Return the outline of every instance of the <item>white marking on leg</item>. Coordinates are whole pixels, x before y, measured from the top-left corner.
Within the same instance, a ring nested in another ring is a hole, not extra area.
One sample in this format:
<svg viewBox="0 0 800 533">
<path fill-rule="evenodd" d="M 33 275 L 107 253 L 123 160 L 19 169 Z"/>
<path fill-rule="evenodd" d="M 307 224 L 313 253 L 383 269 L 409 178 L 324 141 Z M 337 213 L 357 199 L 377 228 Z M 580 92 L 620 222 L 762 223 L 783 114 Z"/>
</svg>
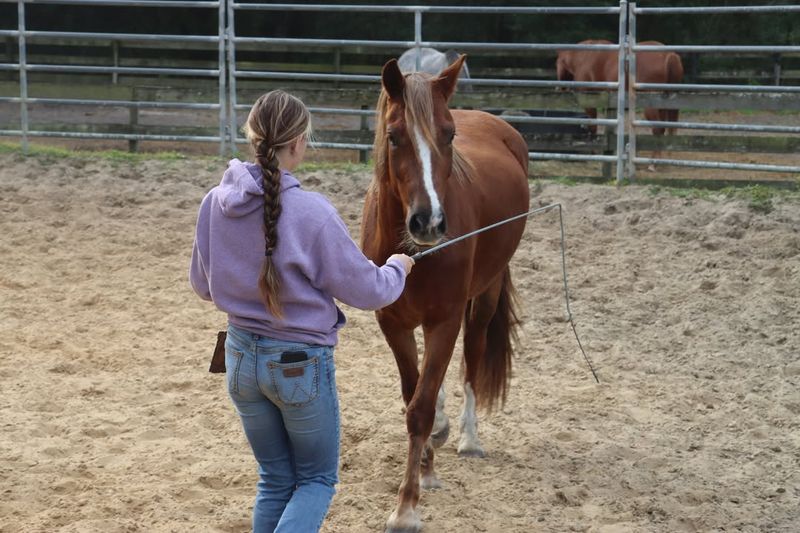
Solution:
<svg viewBox="0 0 800 533">
<path fill-rule="evenodd" d="M 433 447 L 429 445 L 426 445 L 423 451 L 422 457 L 420 483 L 422 489 L 429 490 L 442 488 L 442 484 L 436 475 L 431 458 L 433 454 Z"/>
<path fill-rule="evenodd" d="M 464 402 L 459 425 L 460 433 L 460 439 L 458 449 L 458 453 L 462 455 L 483 457 L 485 453 L 478 439 L 477 430 L 476 399 L 471 384 L 467 382 L 464 385 Z"/>
<path fill-rule="evenodd" d="M 430 227 L 436 227 L 442 222 L 442 212 L 440 203 L 433 182 L 431 156 L 430 148 L 427 143 L 418 126 L 414 126 L 414 131 L 418 156 L 422 166 L 423 182 L 431 204 L 431 212 Z"/>
<path fill-rule="evenodd" d="M 437 428 L 440 429 L 446 422 L 446 416 L 444 412 L 445 403 L 446 397 L 445 391 L 444 384 L 442 384 L 439 389 L 438 396 L 437 394 L 436 408 L 434 424 L 434 432 Z"/>
<path fill-rule="evenodd" d="M 437 398 L 434 421 L 431 436 L 432 445 L 436 448 L 441 447 L 446 441 L 449 435 L 449 419 L 444 411 L 445 405 L 445 394 L 444 383 L 440 387 Z"/>
<path fill-rule="evenodd" d="M 402 508 L 398 508 L 394 510 L 387 521 L 386 526 L 387 531 L 417 532 L 421 530 L 422 526 L 422 523 L 417 513 L 412 506 L 408 505 Z"/>
</svg>

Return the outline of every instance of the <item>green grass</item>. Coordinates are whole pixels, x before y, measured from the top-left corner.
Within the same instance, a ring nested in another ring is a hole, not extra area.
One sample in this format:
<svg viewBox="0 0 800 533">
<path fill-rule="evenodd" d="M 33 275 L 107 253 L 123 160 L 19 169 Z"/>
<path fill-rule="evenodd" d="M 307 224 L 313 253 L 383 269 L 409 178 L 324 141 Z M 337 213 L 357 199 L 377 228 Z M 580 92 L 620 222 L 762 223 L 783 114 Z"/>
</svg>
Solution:
<svg viewBox="0 0 800 533">
<path fill-rule="evenodd" d="M 577 186 L 580 182 L 574 178 L 566 176 L 558 176 L 550 179 L 550 181 L 566 186 Z"/>
<path fill-rule="evenodd" d="M 774 208 L 774 201 L 778 199 L 796 201 L 800 200 L 800 191 L 759 184 L 754 185 L 729 186 L 716 190 L 698 187 L 673 187 L 661 185 L 650 185 L 648 189 L 651 195 L 666 194 L 675 197 L 690 200 L 696 199 L 715 200 L 721 198 L 731 200 L 739 200 L 745 202 L 752 211 L 765 214 L 770 213 Z"/>
<path fill-rule="evenodd" d="M 785 183 L 781 187 L 762 184 L 730 185 L 722 187 L 712 182 L 706 184 L 684 180 L 671 183 L 662 182 L 649 184 L 645 181 L 637 181 L 637 185 L 646 186 L 651 195 L 665 194 L 686 200 L 701 199 L 713 201 L 720 198 L 745 201 L 751 210 L 761 213 L 770 213 L 774 208 L 774 200 L 779 199 L 789 199 L 793 201 L 800 201 L 800 177 L 788 189 Z M 21 157 L 34 157 L 50 161 L 65 159 L 79 159 L 106 160 L 113 164 L 128 163 L 137 163 L 149 160 L 172 161 L 181 161 L 191 159 L 202 159 L 215 166 L 222 160 L 228 160 L 215 155 L 188 155 L 172 151 L 135 153 L 118 150 L 77 150 L 30 143 L 27 156 L 23 153 L 19 143 L 7 142 L 0 142 L 0 154 L 15 154 Z M 372 161 L 365 163 L 308 160 L 301 164 L 298 170 L 302 172 L 328 171 L 361 172 L 369 171 L 372 167 Z M 569 176 L 559 176 L 545 179 L 531 178 L 538 191 L 545 182 L 555 183 L 570 187 L 589 182 L 609 186 L 616 186 L 616 180 L 583 179 Z M 247 157 L 240 153 L 236 153 L 235 157 Z M 622 186 L 629 186 L 626 181 Z"/>
<path fill-rule="evenodd" d="M 342 162 L 320 161 L 322 162 L 308 161 L 304 161 L 298 168 L 298 172 L 309 172 L 331 170 L 336 170 L 348 172 L 360 172 L 372 170 L 373 166 L 371 161 L 367 163 Z"/>
<path fill-rule="evenodd" d="M 193 158 L 205 159 L 218 156 L 189 156 L 173 151 L 134 153 L 118 150 L 74 150 L 65 148 L 35 144 L 29 144 L 27 156 L 32 157 L 40 157 L 48 159 L 68 159 L 72 158 L 85 159 L 100 159 L 115 162 L 125 162 L 130 163 L 148 160 L 177 161 Z M 0 154 L 16 154 L 24 156 L 21 146 L 17 143 L 5 142 L 0 142 Z"/>
<path fill-rule="evenodd" d="M 226 161 L 231 158 L 235 157 L 243 160 L 248 158 L 248 153 L 239 151 L 231 155 L 227 155 L 221 158 L 217 155 L 206 155 L 184 154 L 172 151 L 132 153 L 120 150 L 75 150 L 38 144 L 29 144 L 27 157 L 36 157 L 48 160 L 69 159 L 99 159 L 109 161 L 113 163 L 136 163 L 149 160 L 172 161 L 180 161 L 192 159 L 206 160 L 210 162 Z M 339 170 L 349 172 L 361 172 L 372 168 L 372 162 L 365 163 L 320 161 L 307 160 L 299 166 L 298 170 L 304 172 L 331 170 Z M 20 143 L 6 142 L 0 142 L 0 154 L 15 154 L 25 158 Z"/>
<path fill-rule="evenodd" d="M 664 193 L 674 197 L 685 199 L 710 199 L 714 196 L 714 191 L 706 188 L 682 187 L 675 187 L 653 184 L 647 188 L 651 195 L 656 195 Z"/>
<path fill-rule="evenodd" d="M 741 188 L 727 187 L 719 192 L 728 198 L 736 198 L 745 200 L 751 210 L 762 213 L 769 213 L 774 209 L 773 200 L 779 194 L 776 189 L 761 185 L 754 185 Z"/>
</svg>

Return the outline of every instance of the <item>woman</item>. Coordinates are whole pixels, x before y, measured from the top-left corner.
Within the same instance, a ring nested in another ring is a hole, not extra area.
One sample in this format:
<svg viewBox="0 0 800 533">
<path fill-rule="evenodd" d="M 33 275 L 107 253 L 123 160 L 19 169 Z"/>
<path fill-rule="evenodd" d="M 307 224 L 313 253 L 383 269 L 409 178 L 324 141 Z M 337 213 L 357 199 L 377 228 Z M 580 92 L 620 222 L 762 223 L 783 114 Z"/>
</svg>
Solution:
<svg viewBox="0 0 800 533">
<path fill-rule="evenodd" d="M 414 261 L 404 254 L 392 255 L 381 268 L 369 261 L 356 246 L 334 207 L 321 194 L 305 191 L 291 173 L 303 159 L 310 130 L 309 112 L 300 100 L 282 91 L 273 91 L 260 97 L 251 110 L 244 130 L 254 150 L 256 164 L 232 160 L 219 185 L 207 194 L 200 207 L 190 269 L 190 283 L 199 296 L 229 315 L 225 353 L 228 390 L 260 469 L 253 515 L 254 532 L 306 533 L 318 531 L 326 514 L 338 482 L 339 411 L 332 351 L 345 318 L 333 298 L 360 309 L 378 309 L 398 299 Z"/>
</svg>

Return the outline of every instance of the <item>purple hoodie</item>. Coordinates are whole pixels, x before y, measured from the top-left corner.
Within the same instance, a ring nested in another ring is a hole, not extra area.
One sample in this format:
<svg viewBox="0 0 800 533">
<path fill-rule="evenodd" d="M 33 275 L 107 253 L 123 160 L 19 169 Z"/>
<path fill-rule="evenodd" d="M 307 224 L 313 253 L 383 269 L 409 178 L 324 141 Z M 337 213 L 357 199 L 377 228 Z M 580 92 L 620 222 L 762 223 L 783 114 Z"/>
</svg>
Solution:
<svg viewBox="0 0 800 533">
<path fill-rule="evenodd" d="M 264 257 L 265 243 L 263 228 L 263 191 L 261 171 L 257 165 L 232 159 L 219 186 L 212 189 L 202 201 L 199 212 L 189 274 L 192 287 L 201 298 L 213 301 L 217 308 L 227 313 L 230 324 L 275 339 L 322 345 L 336 345 L 338 330 L 345 324 L 345 317 L 335 304 L 334 298 L 360 309 L 378 309 L 395 301 L 403 290 L 406 276 L 402 262 L 394 260 L 379 268 L 366 258 L 353 241 L 334 207 L 320 194 L 302 190 L 296 177 L 282 170 L 281 183 L 282 212 L 278 222 L 278 244 L 271 258 L 278 270 L 281 287 L 279 297 L 285 317 L 278 319 L 267 311 L 260 295 L 258 277 Z"/>
</svg>

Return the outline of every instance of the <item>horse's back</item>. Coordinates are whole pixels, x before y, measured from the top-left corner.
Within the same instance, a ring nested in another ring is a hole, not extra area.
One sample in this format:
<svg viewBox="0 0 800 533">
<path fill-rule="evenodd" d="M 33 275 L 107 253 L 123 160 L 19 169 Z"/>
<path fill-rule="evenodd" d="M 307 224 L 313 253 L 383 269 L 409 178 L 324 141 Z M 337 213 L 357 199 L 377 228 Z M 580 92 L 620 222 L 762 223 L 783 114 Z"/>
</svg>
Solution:
<svg viewBox="0 0 800 533">
<path fill-rule="evenodd" d="M 456 124 L 457 133 L 455 142 L 460 151 L 476 166 L 491 168 L 499 164 L 512 180 L 518 181 L 524 181 L 527 187 L 528 157 L 528 148 L 526 142 L 519 132 L 507 122 L 491 114 L 482 111 L 472 110 L 452 110 L 451 113 Z"/>
<path fill-rule="evenodd" d="M 460 190 L 451 190 L 446 199 L 454 205 L 448 207 L 449 219 L 452 223 L 456 235 L 526 212 L 529 208 L 530 200 L 528 182 L 528 158 L 527 145 L 520 133 L 505 121 L 493 115 L 481 111 L 463 110 L 450 111 L 456 123 L 455 145 L 473 167 L 474 173 L 466 188 L 455 184 Z M 470 298 L 482 293 L 507 268 L 507 264 L 519 244 L 525 225 L 525 220 L 518 220 L 478 236 L 474 241 L 474 257 L 481 258 L 473 263 L 472 274 L 468 290 Z"/>
<path fill-rule="evenodd" d="M 573 71 L 575 81 L 610 82 L 617 82 L 619 69 L 618 52 L 614 50 L 578 50 L 573 52 Z M 639 50 L 636 55 L 637 61 L 637 81 L 645 83 L 676 83 L 682 81 L 683 69 L 679 56 L 673 52 Z M 578 44 L 615 44 L 607 40 L 584 40 Z M 643 41 L 638 43 L 639 46 L 664 46 L 660 41 Z"/>
<path fill-rule="evenodd" d="M 618 76 L 618 65 L 617 52 L 612 50 L 577 50 L 573 52 L 575 56 L 573 60 L 574 76 L 575 81 L 603 82 L 604 81 L 616 81 Z M 603 39 L 590 39 L 577 43 L 584 45 L 600 45 L 615 44 L 610 41 Z"/>
<path fill-rule="evenodd" d="M 495 116 L 481 111 L 465 110 L 453 110 L 452 114 L 456 124 L 456 132 L 455 145 L 475 171 L 469 183 L 470 195 L 461 190 L 459 198 L 472 205 L 477 216 L 476 222 L 485 225 L 527 210 L 529 203 L 528 172 L 528 157 L 527 144 L 519 132 L 506 122 Z"/>
</svg>

